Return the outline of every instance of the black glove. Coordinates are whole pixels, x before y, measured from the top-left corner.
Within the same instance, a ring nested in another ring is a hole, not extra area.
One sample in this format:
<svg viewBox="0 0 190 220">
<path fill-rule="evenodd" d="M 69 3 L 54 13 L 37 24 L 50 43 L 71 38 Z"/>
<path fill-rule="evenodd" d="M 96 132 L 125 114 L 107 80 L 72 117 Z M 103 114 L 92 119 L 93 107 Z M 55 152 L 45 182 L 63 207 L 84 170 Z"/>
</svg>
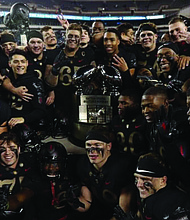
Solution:
<svg viewBox="0 0 190 220">
<path fill-rule="evenodd" d="M 172 107 L 170 104 L 167 112 L 165 108 L 163 105 L 155 112 L 154 117 L 154 121 L 153 132 L 155 136 L 158 135 L 163 140 L 171 140 L 172 136 L 173 133 L 175 128 L 176 128 L 175 121 L 172 121 L 172 111 L 173 113 Z"/>
<path fill-rule="evenodd" d="M 130 220 L 139 219 L 135 217 L 129 212 L 125 213 L 121 208 L 119 205 L 116 205 L 114 208 L 114 212 L 113 216 L 118 220 Z"/>
<path fill-rule="evenodd" d="M 0 188 L 0 213 L 2 213 L 7 210 L 9 206 L 8 203 L 8 191 L 6 186 L 2 186 L 4 187 Z"/>
<path fill-rule="evenodd" d="M 67 191 L 66 196 L 68 202 L 71 203 L 73 208 L 76 209 L 80 207 L 85 208 L 85 205 L 81 202 L 79 200 L 77 195 L 79 191 L 79 188 L 76 184 L 75 186 L 71 185 Z"/>
<path fill-rule="evenodd" d="M 166 85 L 167 89 L 168 96 L 169 100 L 174 100 L 177 94 L 179 97 L 182 93 L 182 88 L 181 90 L 183 83 L 183 82 L 179 80 L 174 79 L 172 80 Z"/>
<path fill-rule="evenodd" d="M 167 86 L 168 89 L 173 91 L 174 92 L 178 92 L 176 93 L 182 92 L 182 89 L 181 88 L 183 84 L 183 82 L 179 80 L 175 79 L 174 79 L 170 81 L 169 82 Z"/>
<path fill-rule="evenodd" d="M 165 106 L 162 105 L 158 110 L 154 112 L 154 122 L 151 129 L 150 138 L 150 149 L 156 151 L 160 152 L 160 148 L 161 148 L 165 145 L 163 144 L 170 143 L 172 140 L 172 136 L 170 131 L 171 129 L 171 110 L 166 111 Z"/>
<path fill-rule="evenodd" d="M 178 207 L 174 212 L 168 215 L 164 216 L 164 219 L 170 220 L 185 219 L 189 219 L 190 217 L 190 210 L 186 209 L 187 208 Z"/>
<path fill-rule="evenodd" d="M 65 55 L 63 51 L 61 51 L 56 58 L 53 64 L 52 73 L 53 75 L 58 76 L 59 74 L 59 72 L 62 66 L 64 66 L 63 63 L 65 59 Z"/>
</svg>

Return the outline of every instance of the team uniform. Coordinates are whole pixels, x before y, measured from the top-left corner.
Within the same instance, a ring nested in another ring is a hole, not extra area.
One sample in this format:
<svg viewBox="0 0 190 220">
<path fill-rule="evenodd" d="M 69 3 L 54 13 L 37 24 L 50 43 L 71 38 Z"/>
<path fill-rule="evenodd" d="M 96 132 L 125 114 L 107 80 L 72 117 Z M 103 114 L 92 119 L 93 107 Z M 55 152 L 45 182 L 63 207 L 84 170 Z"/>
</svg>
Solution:
<svg viewBox="0 0 190 220">
<path fill-rule="evenodd" d="M 180 42 L 179 42 L 174 43 L 178 46 L 179 50 L 179 55 L 181 55 L 184 56 L 182 55 L 189 56 L 190 56 L 190 47 L 189 43 L 186 43 L 186 41 L 182 41 Z"/>
<path fill-rule="evenodd" d="M 114 154 L 116 155 L 111 155 L 103 166 L 101 171 L 96 170 L 94 166 L 90 162 L 86 155 L 82 158 L 77 167 L 79 177 L 82 184 L 88 188 L 92 194 L 92 202 L 91 207 L 89 211 L 89 215 L 88 219 L 95 220 L 96 219 L 102 220 L 106 220 L 110 219 L 113 215 L 114 208 L 119 202 L 119 198 L 121 191 L 121 189 L 133 183 L 133 164 L 129 158 L 123 157 L 120 155 Z"/>
<path fill-rule="evenodd" d="M 66 149 L 60 143 L 52 141 L 45 144 L 43 146 L 40 150 L 38 156 L 38 170 L 34 176 L 33 181 L 35 188 L 35 194 L 33 198 L 34 209 L 33 218 L 31 219 L 42 220 L 76 220 L 75 216 L 77 212 L 70 206 L 68 202 L 68 198 L 73 197 L 72 192 L 76 192 L 80 193 L 80 187 L 73 187 L 71 192 L 71 185 L 73 186 L 75 181 L 73 179 L 73 171 L 69 169 L 70 165 L 66 162 L 68 161 Z"/>
<path fill-rule="evenodd" d="M 56 57 L 62 49 L 63 46 L 61 45 L 59 46 L 58 46 L 54 49 L 45 49 L 44 52 L 47 59 L 46 58 L 46 63 L 49 64 L 53 65 L 53 63 Z"/>
<path fill-rule="evenodd" d="M 190 78 L 189 74 L 190 68 L 190 67 L 187 67 L 184 69 L 179 70 L 177 66 L 177 63 L 172 69 L 172 70 L 165 78 L 164 73 L 160 73 L 160 76 L 159 74 L 158 79 L 162 81 L 162 82 L 167 84 L 168 83 L 172 80 L 178 80 L 182 82 L 180 83 L 183 83 Z"/>
<path fill-rule="evenodd" d="M 123 57 L 127 64 L 129 69 L 128 70 L 124 72 L 120 71 L 122 80 L 122 85 L 121 90 L 126 89 L 135 88 L 133 87 L 137 85 L 136 84 L 135 80 L 131 77 L 129 70 L 135 68 L 136 66 L 136 58 L 134 53 L 128 52 L 120 48 L 119 51 L 119 53 L 117 54 L 119 57 Z M 110 60 L 109 59 L 105 51 L 101 50 L 97 50 L 95 56 L 96 63 L 97 65 L 101 65 L 110 66 L 110 65 L 115 66 L 111 63 L 115 63 L 114 59 Z"/>
<path fill-rule="evenodd" d="M 42 59 L 38 60 L 38 56 L 40 55 L 36 55 L 30 51 L 25 52 L 27 53 L 28 63 L 28 71 L 33 72 L 31 71 L 36 71 L 37 74 L 39 78 L 43 78 L 45 71 L 46 63 L 46 59 L 47 59 L 46 55 L 43 50 L 43 55 Z"/>
<path fill-rule="evenodd" d="M 61 49 L 57 48 L 53 50 L 46 50 L 42 52 L 43 54 L 42 59 L 40 60 L 36 57 L 40 55 L 36 55 L 30 51 L 27 51 L 28 59 L 28 71 L 33 72 L 34 70 L 38 78 L 42 80 L 42 82 L 43 82 L 45 101 L 48 96 L 50 92 L 54 90 L 54 89 L 46 84 L 44 80 L 46 67 L 47 64 L 52 63 L 53 65 L 53 62 L 57 54 L 58 54 L 60 50 Z M 40 131 L 41 129 L 46 131 L 48 126 L 49 127 L 49 129 L 54 118 L 54 105 L 49 105 L 51 106 L 46 105 L 46 112 L 47 110 L 46 118 L 45 118 L 40 122 L 41 126 L 39 129 Z M 43 127 L 47 126 L 46 128 Z"/>
<path fill-rule="evenodd" d="M 1 191 L 4 187 L 5 192 L 8 195 L 13 195 L 17 193 L 23 188 L 27 188 L 32 190 L 33 191 L 34 189 L 32 180 L 31 176 L 32 168 L 32 160 L 33 160 L 30 154 L 26 153 L 21 153 L 23 154 L 20 154 L 18 163 L 15 169 L 6 167 L 1 165 L 0 166 L 0 189 Z M 4 213 L 0 213 L 0 219 L 5 220 L 20 220 L 25 219 L 25 218 L 27 211 L 27 206 L 23 205 L 22 207 L 15 211 L 5 211 Z"/>
<path fill-rule="evenodd" d="M 50 55 L 53 55 L 46 51 L 41 52 L 43 53 L 42 59 L 38 60 L 38 55 L 35 54 L 30 51 L 27 51 L 28 65 L 28 71 L 31 72 L 35 72 L 37 77 L 43 81 L 43 85 L 45 90 L 45 95 L 47 95 L 51 90 L 52 92 L 52 88 L 51 88 L 44 82 L 44 78 L 46 66 L 48 62 L 49 58 L 49 57 L 54 58 L 56 58 Z M 56 55 L 58 52 L 59 51 L 56 51 Z"/>
<path fill-rule="evenodd" d="M 121 119 L 119 115 L 115 116 L 112 121 L 111 125 L 115 134 L 116 138 L 115 148 L 121 152 L 131 153 L 137 155 L 147 152 L 147 140 L 145 132 L 146 125 L 146 121 L 144 117 L 140 114 L 137 114 L 137 116 L 130 119 Z"/>
<path fill-rule="evenodd" d="M 139 44 L 135 44 L 131 46 L 129 46 L 128 45 L 127 50 L 135 54 L 136 58 L 136 64 L 137 62 L 136 69 L 136 75 L 138 75 L 139 71 L 143 68 L 148 68 L 146 69 L 151 70 L 151 72 L 153 75 L 153 77 L 157 77 L 156 76 L 155 72 L 156 73 L 160 71 L 158 66 L 157 59 L 157 52 L 160 45 L 161 44 L 156 44 L 156 48 L 150 52 L 146 53 L 148 52 Z"/>
<path fill-rule="evenodd" d="M 137 62 L 137 67 L 142 66 L 148 66 L 154 68 L 156 66 L 157 52 L 159 46 L 161 46 L 157 44 L 155 49 L 148 53 L 146 51 L 140 44 L 137 44 L 132 46 L 132 51 L 135 53 Z"/>
<path fill-rule="evenodd" d="M 27 102 L 23 100 L 19 97 L 14 95 L 15 94 L 11 94 L 10 104 L 11 108 L 11 117 L 22 117 L 25 119 L 25 123 L 28 124 L 33 125 L 37 122 L 42 118 L 43 118 L 45 114 L 45 110 L 44 91 L 42 81 L 37 78 L 34 72 L 28 72 L 22 75 L 19 75 L 17 79 L 14 79 L 13 76 L 10 76 L 11 81 L 13 85 L 13 86 L 17 87 L 22 86 L 26 86 L 28 90 L 29 93 L 34 95 L 31 100 Z"/>
<path fill-rule="evenodd" d="M 182 143 L 189 141 L 188 140 L 189 134 L 189 130 L 190 128 L 187 119 L 186 110 L 187 112 L 186 108 L 182 107 L 178 109 L 174 109 L 170 106 L 169 110 L 167 114 L 170 118 L 168 117 L 159 119 L 159 117 L 163 117 L 164 116 L 158 114 L 158 121 L 155 122 L 150 124 L 148 130 L 147 128 L 147 133 L 149 136 L 150 143 L 149 150 L 156 152 L 162 156 L 164 156 L 164 152 L 165 152 L 164 148 L 166 148 L 168 143 L 170 143 L 173 141 L 178 145 L 179 149 L 179 150 L 183 156 L 189 158 L 189 150 L 188 150 L 186 145 Z"/>
<path fill-rule="evenodd" d="M 189 209 L 189 202 L 186 194 L 178 189 L 174 187 L 170 186 L 167 186 L 159 190 L 154 194 L 144 199 L 142 209 L 143 207 L 143 215 L 144 219 L 155 220 L 161 220 L 166 219 L 170 220 L 181 219 L 189 219 L 190 210 Z"/>
<path fill-rule="evenodd" d="M 51 179 L 46 177 L 40 176 L 35 180 L 36 190 L 34 198 L 34 210 L 35 214 L 34 215 L 36 220 L 68 220 L 72 219 L 72 216 L 75 212 L 69 204 L 68 205 L 67 198 L 67 192 L 69 188 L 70 184 L 69 180 L 65 177 L 63 178 L 59 178 Z"/>
<path fill-rule="evenodd" d="M 54 63 L 60 62 L 61 66 L 59 76 L 58 84 L 55 88 L 55 105 L 57 113 L 62 117 L 70 118 L 72 114 L 72 101 L 75 90 L 75 88 L 73 84 L 72 83 L 72 78 L 73 76 L 76 72 L 78 70 L 82 67 L 89 65 L 93 62 L 93 57 L 88 57 L 86 51 L 85 53 L 83 49 L 79 49 L 73 57 L 67 57 L 63 49 L 56 58 L 55 57 Z"/>
</svg>

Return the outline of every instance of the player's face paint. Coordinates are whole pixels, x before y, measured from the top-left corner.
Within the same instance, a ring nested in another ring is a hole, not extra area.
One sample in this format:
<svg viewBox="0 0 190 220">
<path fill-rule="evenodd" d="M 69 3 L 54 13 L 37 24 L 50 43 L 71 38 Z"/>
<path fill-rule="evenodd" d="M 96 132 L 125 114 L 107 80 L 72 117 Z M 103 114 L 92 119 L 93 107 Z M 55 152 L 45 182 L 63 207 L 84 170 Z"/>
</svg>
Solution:
<svg viewBox="0 0 190 220">
<path fill-rule="evenodd" d="M 149 30 L 146 31 L 142 31 L 140 34 L 140 39 L 139 37 L 142 47 L 147 50 L 154 50 L 156 46 L 157 34 L 156 34 L 151 31 L 147 31 Z"/>
<path fill-rule="evenodd" d="M 3 49 L 6 55 L 9 56 L 10 52 L 11 52 L 16 48 L 17 44 L 13 42 L 6 42 L 1 45 L 1 46 Z"/>
<path fill-rule="evenodd" d="M 140 197 L 140 198 L 144 199 L 155 193 L 159 188 L 160 186 L 160 179 L 162 178 L 160 178 L 145 176 L 135 173 L 134 175 L 135 177 L 135 183 L 139 191 Z"/>
<path fill-rule="evenodd" d="M 49 31 L 43 31 L 42 34 L 43 35 L 44 43 L 49 46 L 53 46 L 57 44 L 57 39 L 55 33 L 52 29 L 47 30 Z"/>
<path fill-rule="evenodd" d="M 86 147 L 87 155 L 90 161 L 95 167 L 100 168 L 104 165 L 110 155 L 111 145 L 111 143 L 106 143 L 101 141 L 95 140 L 88 140 L 87 142 L 86 140 L 85 147 Z"/>
<path fill-rule="evenodd" d="M 69 30 L 66 35 L 66 47 L 70 50 L 75 50 L 79 47 L 81 38 L 80 32 L 77 30 Z"/>
<path fill-rule="evenodd" d="M 157 54 L 157 62 L 159 66 L 161 71 L 164 72 L 169 72 L 173 70 L 174 66 L 177 62 L 178 60 L 178 56 L 172 49 L 168 48 L 163 48 L 159 50 Z"/>
<path fill-rule="evenodd" d="M 20 148 L 20 147 L 15 144 L 15 143 L 11 141 L 8 143 L 5 141 L 0 140 L 0 162 L 3 166 L 7 166 L 11 168 L 15 168 L 17 164 L 19 158 Z"/>
</svg>

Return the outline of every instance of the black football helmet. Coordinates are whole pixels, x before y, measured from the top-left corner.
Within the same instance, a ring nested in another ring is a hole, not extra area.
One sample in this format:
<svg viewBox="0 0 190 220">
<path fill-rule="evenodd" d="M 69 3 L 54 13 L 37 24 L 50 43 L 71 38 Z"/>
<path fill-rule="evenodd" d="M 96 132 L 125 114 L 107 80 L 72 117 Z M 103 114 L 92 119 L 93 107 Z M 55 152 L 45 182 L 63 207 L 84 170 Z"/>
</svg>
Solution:
<svg viewBox="0 0 190 220">
<path fill-rule="evenodd" d="M 10 10 L 10 13 L 9 13 L 5 16 L 3 21 L 5 25 L 6 26 L 11 29 L 24 29 L 29 27 L 29 16 L 30 10 L 28 6 L 26 4 L 22 3 L 16 3 L 14 4 L 13 4 Z"/>
<path fill-rule="evenodd" d="M 41 172 L 47 176 L 47 177 L 54 178 L 59 177 L 64 174 L 65 169 L 66 165 L 67 157 L 67 152 L 65 148 L 61 143 L 53 141 L 52 141 L 45 143 L 41 148 L 39 153 L 39 157 L 41 169 Z"/>
</svg>

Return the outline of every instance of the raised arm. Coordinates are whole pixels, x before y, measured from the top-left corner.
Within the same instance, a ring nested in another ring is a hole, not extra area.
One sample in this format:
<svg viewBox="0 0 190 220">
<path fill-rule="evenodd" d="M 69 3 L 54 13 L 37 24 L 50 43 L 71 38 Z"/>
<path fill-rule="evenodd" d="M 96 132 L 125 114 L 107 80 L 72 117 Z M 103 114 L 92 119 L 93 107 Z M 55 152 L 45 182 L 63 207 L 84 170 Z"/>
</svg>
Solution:
<svg viewBox="0 0 190 220">
<path fill-rule="evenodd" d="M 52 72 L 53 66 L 51 65 L 46 65 L 46 67 L 44 79 L 47 85 L 51 87 L 55 87 L 57 85 L 58 81 L 58 75 L 54 75 Z"/>
</svg>

